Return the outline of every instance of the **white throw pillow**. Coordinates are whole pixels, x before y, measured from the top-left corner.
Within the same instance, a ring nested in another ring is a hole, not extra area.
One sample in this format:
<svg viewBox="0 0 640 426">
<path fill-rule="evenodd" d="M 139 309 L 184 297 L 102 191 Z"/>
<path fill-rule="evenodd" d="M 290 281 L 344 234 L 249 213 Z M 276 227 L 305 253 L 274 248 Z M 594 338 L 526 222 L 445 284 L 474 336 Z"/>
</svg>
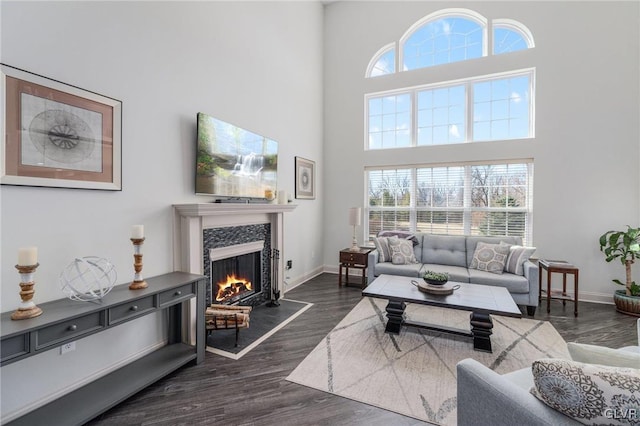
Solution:
<svg viewBox="0 0 640 426">
<path fill-rule="evenodd" d="M 573 361 L 585 363 L 605 365 L 606 366 L 633 368 L 640 369 L 640 353 L 636 353 L 628 351 L 622 351 L 600 346 L 568 342 L 567 347 Z"/>
</svg>

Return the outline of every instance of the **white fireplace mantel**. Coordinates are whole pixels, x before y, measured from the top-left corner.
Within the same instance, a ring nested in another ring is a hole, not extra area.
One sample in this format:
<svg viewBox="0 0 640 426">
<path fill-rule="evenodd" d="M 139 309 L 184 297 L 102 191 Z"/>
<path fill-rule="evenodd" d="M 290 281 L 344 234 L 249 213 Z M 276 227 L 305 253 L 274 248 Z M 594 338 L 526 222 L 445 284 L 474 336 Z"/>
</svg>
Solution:
<svg viewBox="0 0 640 426">
<path fill-rule="evenodd" d="M 199 274 L 203 274 L 203 230 L 222 227 L 250 225 L 265 223 L 271 224 L 271 247 L 283 253 L 284 237 L 283 216 L 284 212 L 291 212 L 298 206 L 293 204 L 273 204 L 198 203 L 173 205 L 174 213 L 174 270 Z M 279 280 L 278 286 L 284 295 L 284 288 L 282 280 L 284 276 L 282 269 L 277 275 Z"/>
</svg>

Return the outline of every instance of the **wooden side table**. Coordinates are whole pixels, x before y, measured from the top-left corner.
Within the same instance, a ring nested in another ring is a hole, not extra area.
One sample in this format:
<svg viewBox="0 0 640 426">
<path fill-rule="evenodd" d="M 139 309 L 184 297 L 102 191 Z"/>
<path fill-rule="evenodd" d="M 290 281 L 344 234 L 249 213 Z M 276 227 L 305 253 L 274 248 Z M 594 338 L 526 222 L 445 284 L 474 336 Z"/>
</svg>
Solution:
<svg viewBox="0 0 640 426">
<path fill-rule="evenodd" d="M 362 279 L 361 284 L 362 288 L 366 288 L 366 270 L 368 266 L 368 255 L 372 248 L 359 248 L 358 251 L 351 251 L 350 247 L 340 251 L 339 259 L 340 263 L 339 268 L 339 286 L 342 286 L 343 267 L 346 268 L 346 276 L 345 285 L 349 285 L 349 268 L 362 269 Z"/>
<path fill-rule="evenodd" d="M 552 299 L 562 300 L 564 307 L 566 304 L 566 300 L 574 301 L 574 316 L 578 317 L 578 293 L 579 269 L 575 266 L 565 261 L 551 260 L 539 260 L 538 264 L 540 269 L 539 278 L 539 301 L 541 301 L 544 292 L 546 293 L 547 305 L 547 313 L 550 313 L 550 303 Z M 561 273 L 563 276 L 563 285 L 562 290 L 551 290 L 551 281 L 552 273 Z M 573 297 L 567 295 L 567 275 L 573 275 L 574 289 L 574 293 Z M 542 281 L 543 270 L 547 270 L 547 283 L 546 290 L 543 290 Z"/>
</svg>

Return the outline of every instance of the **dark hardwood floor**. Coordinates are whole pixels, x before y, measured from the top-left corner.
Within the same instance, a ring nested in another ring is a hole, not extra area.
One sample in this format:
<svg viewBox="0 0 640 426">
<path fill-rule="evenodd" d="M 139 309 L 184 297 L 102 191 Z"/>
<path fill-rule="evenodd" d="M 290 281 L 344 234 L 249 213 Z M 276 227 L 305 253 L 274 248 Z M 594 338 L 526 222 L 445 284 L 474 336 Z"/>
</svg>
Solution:
<svg viewBox="0 0 640 426">
<path fill-rule="evenodd" d="M 92 421 L 90 425 L 353 425 L 417 425 L 423 422 L 374 407 L 286 381 L 286 377 L 345 315 L 361 300 L 360 289 L 356 287 L 338 287 L 336 274 L 323 274 L 286 293 L 286 298 L 314 303 L 313 307 L 240 359 L 235 361 L 207 352 L 203 364 L 187 366 L 140 392 Z M 561 301 L 552 301 L 551 313 L 547 315 L 545 305 L 539 307 L 535 318 L 551 321 L 566 341 L 599 344 L 615 348 L 637 343 L 635 318 L 617 313 L 612 305 L 580 303 L 578 319 L 574 317 L 572 302 L 563 307 Z"/>
</svg>

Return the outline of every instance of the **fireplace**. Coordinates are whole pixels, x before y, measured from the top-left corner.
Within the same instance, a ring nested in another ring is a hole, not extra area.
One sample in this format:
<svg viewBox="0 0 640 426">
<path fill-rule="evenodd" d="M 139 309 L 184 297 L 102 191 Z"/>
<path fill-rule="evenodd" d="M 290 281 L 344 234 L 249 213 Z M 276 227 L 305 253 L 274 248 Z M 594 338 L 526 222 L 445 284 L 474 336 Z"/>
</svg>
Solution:
<svg viewBox="0 0 640 426">
<path fill-rule="evenodd" d="M 242 303 L 260 295 L 262 291 L 262 251 L 266 248 L 263 240 L 249 243 L 209 249 L 209 258 L 211 262 L 210 273 L 210 293 L 212 303 L 221 304 L 229 304 Z"/>
</svg>

